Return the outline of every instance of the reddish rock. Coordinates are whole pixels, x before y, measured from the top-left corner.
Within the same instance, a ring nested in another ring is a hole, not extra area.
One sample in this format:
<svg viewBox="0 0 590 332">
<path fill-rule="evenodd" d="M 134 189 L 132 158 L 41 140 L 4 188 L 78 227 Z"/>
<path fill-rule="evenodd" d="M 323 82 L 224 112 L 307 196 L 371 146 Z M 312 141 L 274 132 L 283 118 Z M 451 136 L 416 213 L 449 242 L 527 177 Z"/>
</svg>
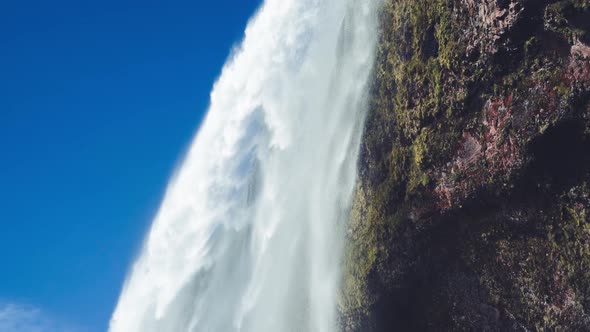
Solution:
<svg viewBox="0 0 590 332">
<path fill-rule="evenodd" d="M 492 54 L 498 52 L 498 46 L 496 43 L 513 25 L 517 20 L 522 11 L 521 1 L 513 0 L 506 5 L 502 6 L 495 0 L 486 0 L 482 1 L 470 0 L 462 0 L 463 4 L 467 9 L 470 19 L 470 24 L 465 36 L 470 42 L 467 48 L 467 52 L 470 53 L 481 46 L 481 51 Z"/>
<path fill-rule="evenodd" d="M 490 100 L 486 103 L 484 115 L 480 122 L 483 133 L 464 132 L 458 150 L 453 159 L 444 170 L 437 172 L 439 181 L 435 189 L 439 202 L 438 206 L 443 210 L 459 205 L 475 191 L 488 183 L 490 178 L 506 179 L 514 169 L 522 164 L 521 152 L 513 133 L 509 129 L 512 117 L 512 96 L 510 95 L 505 98 L 498 98 Z"/>
<path fill-rule="evenodd" d="M 576 83 L 575 86 L 578 90 L 585 90 L 590 89 L 590 46 L 586 45 L 582 43 L 577 39 L 575 43 L 571 48 L 569 63 L 569 77 Z"/>
</svg>

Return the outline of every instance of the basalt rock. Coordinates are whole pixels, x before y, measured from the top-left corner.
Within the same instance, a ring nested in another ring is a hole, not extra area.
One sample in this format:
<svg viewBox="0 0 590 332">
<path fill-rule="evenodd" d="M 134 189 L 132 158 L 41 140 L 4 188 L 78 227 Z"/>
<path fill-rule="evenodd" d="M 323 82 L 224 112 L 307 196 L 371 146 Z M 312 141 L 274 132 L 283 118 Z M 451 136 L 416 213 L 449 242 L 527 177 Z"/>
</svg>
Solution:
<svg viewBox="0 0 590 332">
<path fill-rule="evenodd" d="M 340 304 L 343 331 L 590 331 L 590 0 L 539 1 L 535 0 L 386 0 L 380 16 L 381 32 L 369 113 L 362 143 L 356 198 L 352 208 L 343 289 Z"/>
</svg>

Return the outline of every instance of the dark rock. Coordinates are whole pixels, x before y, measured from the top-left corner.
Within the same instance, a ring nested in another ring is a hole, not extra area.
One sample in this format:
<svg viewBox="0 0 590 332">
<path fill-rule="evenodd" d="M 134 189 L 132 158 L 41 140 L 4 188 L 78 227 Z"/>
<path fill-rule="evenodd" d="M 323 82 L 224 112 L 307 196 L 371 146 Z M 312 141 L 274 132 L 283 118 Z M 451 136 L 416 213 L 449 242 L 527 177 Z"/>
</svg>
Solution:
<svg viewBox="0 0 590 332">
<path fill-rule="evenodd" d="M 352 331 L 590 331 L 590 48 L 589 44 L 590 0 L 386 0 L 381 17 L 382 27 L 369 114 L 361 149 L 358 190 L 351 214 L 350 242 L 346 252 L 346 270 L 341 305 L 343 330 Z"/>
</svg>

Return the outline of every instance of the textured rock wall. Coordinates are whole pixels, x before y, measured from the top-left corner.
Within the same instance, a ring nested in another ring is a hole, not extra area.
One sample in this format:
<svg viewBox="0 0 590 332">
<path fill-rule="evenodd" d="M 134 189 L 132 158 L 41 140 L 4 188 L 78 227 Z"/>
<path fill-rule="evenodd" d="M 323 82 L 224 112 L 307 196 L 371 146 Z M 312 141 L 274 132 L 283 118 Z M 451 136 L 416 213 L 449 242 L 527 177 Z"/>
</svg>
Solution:
<svg viewBox="0 0 590 332">
<path fill-rule="evenodd" d="M 382 27 L 369 116 L 362 145 L 357 193 L 351 216 L 341 308 L 343 329 L 347 331 L 522 331 L 590 331 L 590 0 L 541 1 L 531 0 L 386 0 L 380 19 Z"/>
</svg>

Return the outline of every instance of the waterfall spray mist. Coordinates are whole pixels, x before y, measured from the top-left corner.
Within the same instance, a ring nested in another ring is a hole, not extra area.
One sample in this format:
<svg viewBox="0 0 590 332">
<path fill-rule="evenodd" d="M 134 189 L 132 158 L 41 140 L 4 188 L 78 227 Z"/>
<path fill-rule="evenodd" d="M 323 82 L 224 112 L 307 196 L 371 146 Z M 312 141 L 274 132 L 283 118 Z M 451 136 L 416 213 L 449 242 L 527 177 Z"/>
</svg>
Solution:
<svg viewBox="0 0 590 332">
<path fill-rule="evenodd" d="M 280 332 L 293 331 L 332 331 L 336 329 L 336 300 L 340 277 L 341 254 L 344 236 L 343 229 L 355 181 L 356 163 L 366 108 L 368 82 L 373 63 L 377 20 L 378 0 L 267 0 L 247 27 L 242 45 L 225 66 L 212 92 L 209 112 L 175 178 L 170 184 L 159 212 L 147 237 L 144 247 L 127 280 L 110 324 L 111 332 L 224 331 Z"/>
</svg>

